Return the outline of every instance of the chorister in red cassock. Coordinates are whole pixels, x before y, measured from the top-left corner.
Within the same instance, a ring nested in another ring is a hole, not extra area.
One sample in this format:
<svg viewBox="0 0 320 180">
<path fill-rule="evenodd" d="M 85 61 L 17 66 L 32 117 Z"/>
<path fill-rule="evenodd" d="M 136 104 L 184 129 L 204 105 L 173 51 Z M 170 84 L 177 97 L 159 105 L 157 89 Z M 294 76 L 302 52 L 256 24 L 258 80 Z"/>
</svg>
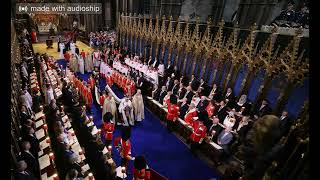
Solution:
<svg viewBox="0 0 320 180">
<path fill-rule="evenodd" d="M 201 143 L 203 139 L 204 139 L 206 135 L 207 127 L 200 121 L 194 121 L 193 124 L 193 131 L 191 135 L 190 134 L 190 139 L 192 142 Z"/>
</svg>

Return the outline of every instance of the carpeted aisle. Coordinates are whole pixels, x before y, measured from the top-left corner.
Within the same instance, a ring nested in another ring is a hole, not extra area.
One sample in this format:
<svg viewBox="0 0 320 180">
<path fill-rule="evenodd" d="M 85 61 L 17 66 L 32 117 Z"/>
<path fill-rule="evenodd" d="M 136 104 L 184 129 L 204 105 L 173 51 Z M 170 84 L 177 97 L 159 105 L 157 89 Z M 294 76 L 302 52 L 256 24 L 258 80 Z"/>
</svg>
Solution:
<svg viewBox="0 0 320 180">
<path fill-rule="evenodd" d="M 145 120 L 135 125 L 132 129 L 131 137 L 132 151 L 132 156 L 144 155 L 149 166 L 156 171 L 170 180 L 199 180 L 220 179 L 217 172 L 209 167 L 197 157 L 193 155 L 187 146 L 176 137 L 167 131 L 166 127 L 161 124 L 160 121 L 149 109 L 145 108 Z M 101 109 L 95 101 L 92 110 L 94 117 L 94 123 L 98 128 L 102 125 L 101 116 Z M 116 149 L 113 146 L 113 158 L 118 166 L 120 164 L 120 156 Z M 112 89 L 119 98 L 123 98 L 123 93 L 113 85 Z M 89 74 L 77 74 L 80 79 L 88 80 Z M 120 127 L 117 127 L 114 133 L 114 138 L 120 136 Z M 104 80 L 100 80 L 100 89 L 104 90 L 106 84 Z M 133 166 L 133 162 L 129 162 L 129 170 L 131 170 Z M 132 174 L 129 174 L 127 179 L 132 179 Z M 58 64 L 62 63 L 60 59 Z"/>
</svg>

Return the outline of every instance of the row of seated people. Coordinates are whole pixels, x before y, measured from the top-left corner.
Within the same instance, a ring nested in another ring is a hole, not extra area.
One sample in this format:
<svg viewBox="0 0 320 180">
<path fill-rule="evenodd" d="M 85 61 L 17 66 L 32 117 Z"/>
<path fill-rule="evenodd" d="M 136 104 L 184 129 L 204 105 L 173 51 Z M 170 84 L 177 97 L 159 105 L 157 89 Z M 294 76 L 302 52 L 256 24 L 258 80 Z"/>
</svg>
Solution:
<svg viewBox="0 0 320 180">
<path fill-rule="evenodd" d="M 198 128 L 198 120 L 201 121 L 206 128 L 206 135 L 215 142 L 221 146 L 224 150 L 228 152 L 228 145 L 238 140 L 237 142 L 241 143 L 252 126 L 257 119 L 265 115 L 270 114 L 272 110 L 269 106 L 268 100 L 264 99 L 258 108 L 252 110 L 252 105 L 247 99 L 247 95 L 241 95 L 237 102 L 231 88 L 228 88 L 226 94 L 222 94 L 220 88 L 214 83 L 212 90 L 208 93 L 205 91 L 210 88 L 204 86 L 206 85 L 202 79 L 198 84 L 193 75 L 187 87 L 185 87 L 182 76 L 179 83 L 178 79 L 173 80 L 170 76 L 160 90 L 156 85 L 152 93 L 152 98 L 167 108 L 173 96 L 178 101 L 179 111 L 179 117 L 195 129 L 194 122 Z M 281 115 L 281 129 L 283 134 L 286 134 L 289 130 L 291 122 L 287 111 L 284 111 Z"/>
</svg>

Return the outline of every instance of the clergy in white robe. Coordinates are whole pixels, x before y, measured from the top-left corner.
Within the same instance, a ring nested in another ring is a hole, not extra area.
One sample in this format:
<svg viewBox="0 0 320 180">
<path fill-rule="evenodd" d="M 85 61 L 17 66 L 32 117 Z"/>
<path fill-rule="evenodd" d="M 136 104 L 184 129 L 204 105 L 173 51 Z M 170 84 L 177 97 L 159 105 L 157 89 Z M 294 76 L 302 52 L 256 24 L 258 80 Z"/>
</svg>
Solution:
<svg viewBox="0 0 320 180">
<path fill-rule="evenodd" d="M 164 74 L 164 64 L 160 63 L 162 64 L 159 64 L 158 69 L 158 73 L 162 75 Z"/>
<path fill-rule="evenodd" d="M 101 60 L 100 53 L 99 51 L 95 51 L 94 53 L 93 51 L 93 63 L 95 67 L 99 67 L 100 63 L 100 58 Z"/>
<path fill-rule="evenodd" d="M 49 85 L 47 85 L 45 100 L 46 104 L 49 105 L 52 99 L 53 101 L 54 98 L 54 92 L 51 86 Z"/>
<path fill-rule="evenodd" d="M 132 103 L 129 99 L 128 97 L 124 98 L 123 98 L 119 106 L 119 112 L 121 113 L 123 120 L 123 126 L 129 126 L 129 124 L 133 126 L 134 125 L 134 121 L 133 108 Z"/>
<path fill-rule="evenodd" d="M 113 123 L 115 123 L 118 115 L 117 114 L 117 110 L 116 103 L 114 97 L 112 97 L 111 93 L 108 93 L 108 96 L 104 101 L 102 112 L 102 117 L 108 112 L 110 112 L 113 116 L 113 120 L 112 118 Z"/>
<path fill-rule="evenodd" d="M 82 56 L 78 56 L 78 58 L 79 70 L 81 74 L 84 74 L 84 60 Z"/>
<path fill-rule="evenodd" d="M 74 54 L 76 54 L 76 50 L 75 52 L 76 48 L 76 44 L 72 41 L 70 44 L 71 53 Z"/>
<path fill-rule="evenodd" d="M 138 89 L 136 94 L 133 97 L 132 103 L 134 108 L 135 119 L 138 121 L 142 121 L 144 118 L 144 105 L 143 98 L 141 92 L 141 91 L 142 90 Z"/>
<path fill-rule="evenodd" d="M 75 54 L 72 54 L 70 61 L 70 67 L 72 71 L 77 72 L 79 71 L 79 68 L 77 58 Z"/>
<path fill-rule="evenodd" d="M 92 54 L 88 52 L 87 53 L 85 63 L 85 68 L 86 72 L 92 72 L 93 71 L 93 67 Z"/>
<path fill-rule="evenodd" d="M 64 57 L 63 50 L 65 49 L 65 45 L 64 42 L 62 42 L 59 44 L 60 54 L 60 58 L 63 59 Z"/>
</svg>

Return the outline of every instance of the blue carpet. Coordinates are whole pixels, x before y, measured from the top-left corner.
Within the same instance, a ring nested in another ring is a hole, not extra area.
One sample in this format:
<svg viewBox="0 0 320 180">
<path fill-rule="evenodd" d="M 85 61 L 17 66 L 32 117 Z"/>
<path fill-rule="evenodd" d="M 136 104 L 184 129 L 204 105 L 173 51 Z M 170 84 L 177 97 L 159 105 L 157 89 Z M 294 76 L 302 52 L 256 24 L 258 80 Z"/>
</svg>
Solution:
<svg viewBox="0 0 320 180">
<path fill-rule="evenodd" d="M 156 171 L 170 180 L 198 180 L 221 179 L 215 171 L 198 158 L 192 154 L 189 148 L 182 142 L 172 134 L 167 131 L 166 127 L 161 124 L 160 121 L 149 109 L 145 108 L 145 120 L 139 123 L 136 123 L 131 132 L 132 156 L 144 155 L 149 166 Z M 101 116 L 101 110 L 98 104 L 94 101 L 92 110 L 94 117 L 94 123 L 98 128 L 102 125 Z M 120 164 L 120 158 L 119 153 L 113 146 L 113 158 L 118 167 Z M 123 93 L 116 87 L 112 85 L 112 89 L 119 98 L 123 98 Z M 121 136 L 120 128 L 118 126 L 114 133 L 114 138 Z M 82 75 L 77 73 L 78 77 L 81 79 L 87 80 L 89 76 L 88 74 Z M 100 89 L 104 90 L 106 84 L 104 80 L 100 80 Z M 129 164 L 129 170 L 133 169 L 133 163 L 132 160 Z M 129 174 L 127 179 L 132 179 L 132 174 Z"/>
</svg>

